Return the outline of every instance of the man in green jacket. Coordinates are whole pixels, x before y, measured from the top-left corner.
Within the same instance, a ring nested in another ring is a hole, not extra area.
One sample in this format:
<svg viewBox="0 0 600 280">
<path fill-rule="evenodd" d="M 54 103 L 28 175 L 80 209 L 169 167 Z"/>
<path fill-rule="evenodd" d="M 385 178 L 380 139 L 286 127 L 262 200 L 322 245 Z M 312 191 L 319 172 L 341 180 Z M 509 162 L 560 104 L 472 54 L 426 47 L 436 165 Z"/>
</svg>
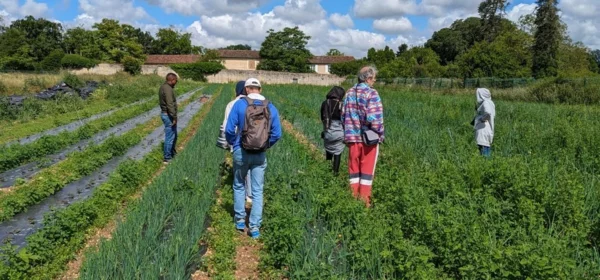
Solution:
<svg viewBox="0 0 600 280">
<path fill-rule="evenodd" d="M 165 128 L 164 155 L 164 163 L 166 164 L 174 157 L 176 153 L 177 129 L 177 101 L 173 90 L 178 81 L 177 75 L 173 73 L 169 73 L 166 77 L 166 82 L 159 88 L 159 99 L 161 111 L 161 118 L 164 124 Z"/>
</svg>

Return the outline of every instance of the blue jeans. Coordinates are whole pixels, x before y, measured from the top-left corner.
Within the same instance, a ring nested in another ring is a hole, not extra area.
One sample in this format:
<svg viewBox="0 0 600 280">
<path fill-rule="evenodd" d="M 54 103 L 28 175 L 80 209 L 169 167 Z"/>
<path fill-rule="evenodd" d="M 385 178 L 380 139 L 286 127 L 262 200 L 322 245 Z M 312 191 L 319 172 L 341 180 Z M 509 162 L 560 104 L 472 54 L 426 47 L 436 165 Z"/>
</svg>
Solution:
<svg viewBox="0 0 600 280">
<path fill-rule="evenodd" d="M 491 147 L 486 146 L 478 145 L 480 151 L 480 155 L 484 156 L 485 157 L 491 157 Z"/>
<path fill-rule="evenodd" d="M 171 160 L 176 152 L 175 147 L 176 149 L 177 135 L 177 124 L 173 125 L 170 117 L 165 113 L 161 113 L 161 118 L 164 124 L 165 128 L 165 132 L 164 151 L 163 150 L 164 156 L 164 160 Z"/>
<path fill-rule="evenodd" d="M 245 206 L 245 195 L 246 197 L 245 182 L 246 176 L 250 171 L 251 177 L 252 207 L 250 212 L 249 227 L 251 231 L 259 229 L 262 221 L 264 177 L 267 165 L 266 152 L 258 153 L 248 153 L 241 148 L 233 152 L 234 176 L 233 189 L 234 203 L 235 221 L 241 220 L 245 220 L 246 215 Z"/>
</svg>

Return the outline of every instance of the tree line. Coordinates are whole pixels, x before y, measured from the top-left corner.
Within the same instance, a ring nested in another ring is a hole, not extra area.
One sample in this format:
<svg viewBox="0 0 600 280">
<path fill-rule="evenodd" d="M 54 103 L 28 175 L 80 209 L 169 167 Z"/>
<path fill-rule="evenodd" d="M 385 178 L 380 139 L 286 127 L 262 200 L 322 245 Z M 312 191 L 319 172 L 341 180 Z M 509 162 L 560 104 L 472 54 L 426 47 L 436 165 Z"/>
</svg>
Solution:
<svg viewBox="0 0 600 280">
<path fill-rule="evenodd" d="M 145 59 L 147 54 L 202 54 L 205 50 L 201 47 L 192 45 L 190 33 L 183 33 L 171 28 L 165 28 L 159 29 L 155 36 L 140 29 L 127 24 L 122 24 L 115 20 L 105 19 L 98 23 L 94 24 L 91 30 L 78 27 L 65 30 L 61 24 L 44 19 L 28 16 L 13 22 L 8 26 L 0 26 L 0 69 L 7 70 L 40 70 L 51 71 L 63 68 L 90 68 L 100 61 L 105 62 L 122 63 L 127 67 L 139 68 Z"/>
<path fill-rule="evenodd" d="M 431 38 L 422 46 L 410 48 L 404 43 L 395 50 L 387 46 L 383 49 L 370 49 L 366 57 L 357 61 L 335 64 L 331 68 L 332 73 L 344 76 L 354 74 L 361 64 L 375 64 L 380 70 L 380 78 L 409 77 L 425 78 L 429 77 L 468 78 L 493 77 L 500 78 L 513 78 L 532 77 L 539 78 L 560 76 L 565 77 L 580 77 L 594 75 L 600 72 L 600 50 L 590 50 L 580 42 L 573 42 L 566 32 L 566 25 L 560 20 L 557 0 L 537 0 L 537 9 L 533 14 L 522 16 L 517 24 L 505 18 L 507 4 L 507 0 L 486 0 L 480 4 L 478 11 L 480 16 L 457 20 L 449 27 L 434 32 Z"/>
</svg>

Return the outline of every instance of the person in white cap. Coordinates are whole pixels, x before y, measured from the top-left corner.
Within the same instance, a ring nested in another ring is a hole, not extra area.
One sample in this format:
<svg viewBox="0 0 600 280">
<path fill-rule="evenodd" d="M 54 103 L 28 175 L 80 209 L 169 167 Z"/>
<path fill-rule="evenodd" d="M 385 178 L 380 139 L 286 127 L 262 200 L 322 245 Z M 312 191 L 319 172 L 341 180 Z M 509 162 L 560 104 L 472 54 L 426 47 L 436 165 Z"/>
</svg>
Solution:
<svg viewBox="0 0 600 280">
<path fill-rule="evenodd" d="M 234 177 L 233 188 L 234 196 L 235 225 L 237 230 L 244 232 L 246 215 L 245 206 L 245 192 L 244 183 L 247 173 L 251 173 L 252 206 L 249 221 L 249 233 L 252 238 L 259 238 L 259 231 L 262 220 L 264 176 L 267 165 L 266 150 L 274 145 L 283 136 L 278 112 L 274 105 L 267 100 L 261 93 L 262 87 L 259 81 L 253 77 L 245 81 L 246 96 L 235 103 L 228 118 L 225 130 L 225 136 L 228 143 L 233 147 Z"/>
<path fill-rule="evenodd" d="M 474 120 L 475 139 L 481 155 L 485 157 L 491 157 L 491 146 L 493 141 L 495 124 L 494 122 L 496 113 L 495 109 L 495 105 L 492 100 L 491 93 L 487 88 L 478 88 L 476 91 L 477 108 L 476 106 L 476 116 Z"/>
</svg>

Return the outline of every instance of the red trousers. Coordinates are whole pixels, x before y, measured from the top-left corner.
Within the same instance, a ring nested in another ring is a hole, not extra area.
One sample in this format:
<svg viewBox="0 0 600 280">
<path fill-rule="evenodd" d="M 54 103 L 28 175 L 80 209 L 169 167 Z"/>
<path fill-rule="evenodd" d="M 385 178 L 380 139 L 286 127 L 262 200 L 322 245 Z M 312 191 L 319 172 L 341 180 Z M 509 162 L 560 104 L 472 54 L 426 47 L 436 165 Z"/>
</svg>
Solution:
<svg viewBox="0 0 600 280">
<path fill-rule="evenodd" d="M 349 153 L 349 160 L 348 164 L 349 172 L 349 177 L 351 189 L 354 196 L 362 199 L 366 202 L 367 206 L 370 206 L 370 201 L 373 179 L 378 157 L 379 145 L 369 146 L 365 145 L 362 143 L 348 143 Z"/>
</svg>

